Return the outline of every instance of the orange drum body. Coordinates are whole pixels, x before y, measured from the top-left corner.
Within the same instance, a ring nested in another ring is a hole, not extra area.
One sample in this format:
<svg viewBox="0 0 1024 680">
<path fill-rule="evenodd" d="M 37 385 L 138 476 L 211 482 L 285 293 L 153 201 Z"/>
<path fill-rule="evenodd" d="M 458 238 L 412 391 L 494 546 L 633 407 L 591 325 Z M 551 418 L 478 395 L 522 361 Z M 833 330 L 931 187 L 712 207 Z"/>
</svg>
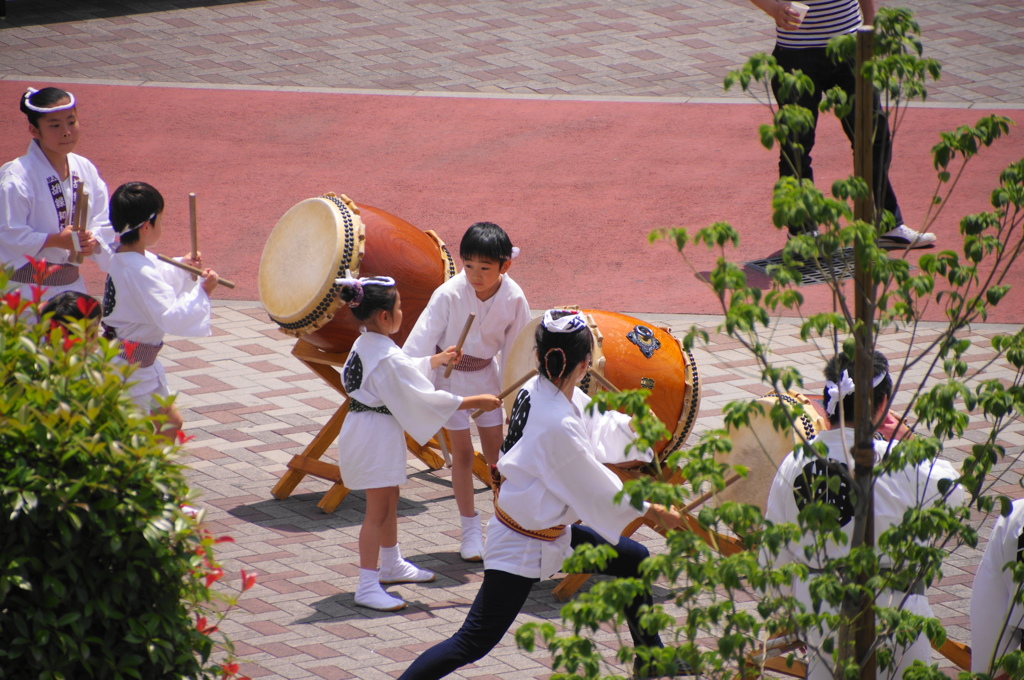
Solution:
<svg viewBox="0 0 1024 680">
<path fill-rule="evenodd" d="M 700 384 L 695 360 L 667 330 L 620 313 L 592 310 L 582 310 L 594 336 L 593 367 L 619 390 L 646 388 L 651 391 L 647 403 L 672 434 L 671 439 L 658 445 L 656 452 L 661 460 L 682 445 L 692 430 L 700 404 Z M 535 318 L 517 337 L 505 366 L 504 385 L 508 386 L 537 366 L 534 335 L 541 318 Z M 590 396 L 602 388 L 589 372 L 579 386 Z M 506 411 L 510 411 L 516 395 L 512 393 L 505 401 Z"/>
<path fill-rule="evenodd" d="M 782 397 L 790 406 L 795 420 L 795 427 L 784 427 L 780 430 L 775 429 L 771 416 L 771 409 L 779 400 L 779 396 L 773 392 L 757 400 L 764 412 L 751 414 L 749 425 L 727 428 L 732 445 L 732 451 L 727 455 L 718 457 L 717 462 L 733 465 L 742 465 L 749 469 L 747 477 L 736 482 L 714 496 L 714 503 L 729 501 L 753 504 L 765 512 L 768 495 L 777 470 L 783 460 L 796 446 L 830 427 L 827 417 L 818 400 L 812 400 L 802 394 L 791 393 Z"/>
<path fill-rule="evenodd" d="M 424 232 L 398 217 L 375 207 L 356 204 L 347 197 L 331 193 L 297 203 L 281 218 L 269 236 L 260 261 L 258 279 L 260 299 L 267 312 L 286 334 L 302 338 L 319 349 L 339 353 L 348 352 L 358 335 L 360 323 L 341 301 L 334 280 L 350 271 L 352 276 L 390 276 L 396 280 L 404 316 L 401 330 L 392 337 L 399 346 L 403 343 L 436 288 L 456 273 L 454 262 L 445 245 L 432 231 Z"/>
</svg>

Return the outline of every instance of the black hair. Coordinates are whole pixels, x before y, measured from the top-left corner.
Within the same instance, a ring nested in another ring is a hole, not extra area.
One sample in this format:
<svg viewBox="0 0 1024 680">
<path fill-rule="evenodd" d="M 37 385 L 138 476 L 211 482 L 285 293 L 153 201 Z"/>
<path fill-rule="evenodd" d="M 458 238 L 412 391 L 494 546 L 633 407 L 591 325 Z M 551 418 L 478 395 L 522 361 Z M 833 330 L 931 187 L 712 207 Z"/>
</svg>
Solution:
<svg viewBox="0 0 1024 680">
<path fill-rule="evenodd" d="M 26 101 L 39 108 L 49 108 L 55 106 L 63 99 L 71 100 L 71 95 L 67 92 L 61 89 L 54 87 L 45 87 L 33 93 L 25 92 L 20 99 L 20 110 L 27 116 L 28 120 L 32 126 L 38 128 L 38 120 L 47 114 L 34 111 L 27 106 Z"/>
<path fill-rule="evenodd" d="M 892 396 L 893 383 L 889 371 L 889 363 L 886 357 L 876 350 L 872 358 L 872 376 L 876 377 L 884 373 L 885 377 L 878 385 L 873 388 L 873 405 L 876 410 Z M 853 374 L 854 360 L 845 354 L 839 354 L 830 359 L 824 368 L 824 376 L 827 381 L 839 384 L 844 371 L 848 372 L 851 380 L 853 380 Z M 854 393 L 844 395 L 842 402 L 843 418 L 847 425 L 853 425 L 855 414 L 855 397 Z M 829 418 L 831 425 L 837 425 L 840 421 L 840 411 L 838 407 Z M 828 403 L 828 392 L 827 387 L 824 392 L 825 403 Z"/>
<path fill-rule="evenodd" d="M 589 327 L 585 326 L 575 332 L 559 333 L 546 330 L 541 322 L 535 332 L 535 337 L 539 374 L 560 387 L 563 380 L 573 372 L 581 362 L 586 361 L 588 355 L 592 353 L 593 336 Z M 560 310 L 553 313 L 554 318 L 561 318 L 574 312 Z"/>
<path fill-rule="evenodd" d="M 118 187 L 111 196 L 109 203 L 109 218 L 115 231 L 119 234 L 121 243 L 128 246 L 135 244 L 139 238 L 138 227 L 147 222 L 153 222 L 158 214 L 162 213 L 165 205 L 162 195 L 152 186 L 143 182 L 128 182 Z"/>
<path fill-rule="evenodd" d="M 362 298 L 358 305 L 350 308 L 353 314 L 358 320 L 363 321 L 370 319 L 372 315 L 379 311 L 393 311 L 398 293 L 397 286 L 393 285 L 389 286 L 384 285 L 362 284 Z M 339 296 L 346 303 L 350 303 L 358 296 L 358 290 L 354 285 L 341 284 Z"/>
<path fill-rule="evenodd" d="M 44 303 L 40 309 L 40 317 L 52 313 L 52 321 L 59 323 L 73 322 L 85 319 L 98 320 L 102 318 L 102 305 L 94 298 L 84 293 L 76 291 L 63 291 Z"/>
<path fill-rule="evenodd" d="M 460 257 L 464 260 L 474 257 L 488 259 L 501 263 L 511 259 L 512 255 L 512 244 L 506 232 L 499 225 L 489 222 L 477 222 L 469 227 L 460 243 Z"/>
</svg>

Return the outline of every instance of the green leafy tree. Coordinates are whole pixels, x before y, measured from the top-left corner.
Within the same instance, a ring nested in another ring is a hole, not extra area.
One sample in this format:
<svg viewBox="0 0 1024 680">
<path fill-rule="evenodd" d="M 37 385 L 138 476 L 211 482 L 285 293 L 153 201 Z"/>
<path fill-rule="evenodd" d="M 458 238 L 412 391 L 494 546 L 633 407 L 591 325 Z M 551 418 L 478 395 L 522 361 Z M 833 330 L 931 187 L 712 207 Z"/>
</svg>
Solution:
<svg viewBox="0 0 1024 680">
<path fill-rule="evenodd" d="M 70 678 L 233 678 L 238 672 L 230 641 L 217 632 L 220 622 L 237 599 L 214 589 L 224 573 L 215 557 L 215 545 L 231 538 L 213 536 L 193 513 L 181 510 L 190 493 L 177 458 L 177 447 L 155 434 L 155 419 L 136 410 L 123 391 L 124 373 L 112 362 L 118 347 L 96 339 L 96 331 L 84 322 L 63 325 L 39 318 L 39 288 L 31 301 L 14 292 L 0 298 L 0 587 L 0 678 L 53 679 Z M 212 661 L 217 639 L 227 649 L 227 659 Z M 239 592 L 252 587 L 256 575 L 243 572 Z M 40 281 L 46 270 L 45 261 L 36 263 Z M 10 274 L 0 270 L 0 291 Z"/>
<path fill-rule="evenodd" d="M 862 219 L 850 204 L 869 196 L 868 184 L 857 176 L 835 182 L 828 197 L 806 179 L 783 177 L 775 187 L 772 216 L 776 226 L 814 223 L 822 233 L 789 239 L 766 291 L 748 285 L 743 268 L 728 257 L 740 236 L 728 223 L 719 222 L 693 232 L 678 227 L 653 232 L 651 240 L 669 240 L 696 274 L 688 253 L 699 246 L 718 253 L 717 263 L 705 280 L 719 301 L 724 319 L 718 330 L 741 343 L 757 362 L 767 391 L 803 391 L 803 376 L 793 367 L 776 364 L 763 338 L 770 337 L 773 314 L 799 317 L 801 337 L 829 354 L 856 354 L 856 337 L 870 338 L 869 352 L 880 334 L 900 332 L 912 347 L 905 356 L 888 358 L 904 368 L 893 376 L 895 392 L 909 398 L 901 417 L 913 416 L 917 423 L 914 438 L 897 443 L 872 472 L 875 477 L 942 456 L 944 444 L 963 435 L 973 412 L 989 427 L 961 465 L 959 482 L 968 501 L 956 507 L 948 502 L 949 486 L 939 502 L 907 512 L 901 524 L 868 541 L 855 534 L 847 557 L 830 561 L 820 573 L 810 574 L 804 564 L 777 564 L 781 546 L 809 537 L 819 553 L 825 542 L 843 540 L 836 511 L 826 504 L 809 504 L 796 525 L 767 523 L 757 507 L 736 502 L 702 506 L 696 517 L 702 529 L 740 538 L 746 551 L 717 551 L 691 531 L 669 531 L 664 551 L 647 560 L 641 581 L 604 581 L 562 609 L 569 634 L 560 634 L 553 624 L 529 624 L 519 629 L 516 641 L 525 648 L 545 644 L 553 654 L 556 678 L 596 678 L 615 670 L 603 661 L 588 634 L 602 624 L 617 623 L 615 605 L 637 588 L 661 583 L 685 614 L 678 622 L 657 605 L 647 613 L 647 624 L 675 643 L 662 650 L 635 650 L 623 642 L 618 657 L 625 662 L 635 653 L 658 659 L 664 672 L 681 658 L 712 679 L 758 674 L 766 665 L 765 640 L 806 640 L 805 632 L 824 625 L 840 634 L 805 653 L 837 659 L 836 678 L 857 678 L 874 663 L 856 653 L 849 632 L 860 611 L 850 603 L 866 603 L 875 616 L 866 648 L 875 655 L 881 678 L 893 664 L 888 645 L 912 641 L 922 630 L 937 648 L 947 641 L 939 621 L 916 616 L 898 605 L 884 607 L 875 598 L 882 590 L 919 580 L 927 586 L 941 578 L 943 556 L 961 546 L 977 546 L 978 537 L 969 521 L 971 509 L 1009 513 L 1010 499 L 992 492 L 1000 480 L 994 470 L 1007 462 L 1000 435 L 1019 418 L 1024 406 L 1024 331 L 991 337 L 992 360 L 1013 368 L 1013 380 L 989 380 L 982 371 L 970 372 L 966 357 L 975 346 L 966 336 L 972 324 L 982 322 L 1007 293 L 1006 274 L 1017 265 L 1024 242 L 1024 158 L 1005 169 L 991 195 L 992 210 L 961 218 L 958 248 L 921 255 L 915 272 L 901 252 L 892 256 L 876 244 L 877 235 L 892 227 L 892 215 L 878 214 Z M 879 89 L 895 135 L 908 99 L 924 98 L 926 77 L 938 78 L 939 64 L 921 57 L 920 29 L 907 10 L 883 9 L 876 18 L 876 50 L 860 71 Z M 708 486 L 721 490 L 731 475 L 746 473 L 723 462 L 731 448 L 726 428 L 705 433 L 693 448 L 672 454 L 666 462 L 690 482 L 682 488 L 651 477 L 625 484 L 633 500 L 647 498 L 681 507 L 683 497 Z M 972 158 L 1007 133 L 1012 120 L 990 116 L 942 135 L 932 152 L 938 186 L 924 228 L 935 222 Z M 792 91 L 811 87 L 802 73 L 785 73 L 770 55 L 758 54 L 726 78 L 726 85 L 763 93 L 772 111 L 772 124 L 761 126 L 760 139 L 769 150 L 811 125 L 810 111 L 793 105 L 773 107 L 769 93 L 773 78 Z M 808 310 L 803 305 L 801 266 L 814 266 L 831 290 L 831 308 Z M 597 408 L 621 408 L 646 416 L 635 421 L 641 437 L 653 441 L 665 433 L 650 429 L 645 405 L 628 395 L 599 395 Z M 860 315 L 845 277 L 851 253 L 876 292 Z M 753 402 L 734 402 L 724 409 L 725 426 L 742 426 L 763 407 Z M 792 428 L 798 414 L 782 399 L 769 413 L 776 428 Z M 587 572 L 606 555 L 596 550 L 576 552 L 568 568 Z M 828 50 L 833 59 L 854 60 L 854 36 L 834 39 Z M 806 610 L 786 589 L 794 578 L 809 583 L 814 605 Z M 939 333 L 922 333 L 923 310 L 941 310 L 946 323 Z M 839 89 L 827 92 L 820 109 L 842 113 L 851 103 Z M 1017 651 L 1002 661 L 1014 678 L 1024 677 L 1024 653 Z M 935 665 L 914 665 L 906 678 L 946 678 Z M 779 644 L 773 652 L 791 664 L 799 660 L 795 645 Z M 708 342 L 708 332 L 694 326 L 685 337 L 687 347 Z M 858 503 L 855 521 L 867 524 L 867 508 Z M 715 648 L 700 647 L 696 640 L 710 636 L 718 640 Z M 837 608 L 838 614 L 821 613 L 822 602 Z M 806 452 L 820 456 L 812 443 Z"/>
</svg>

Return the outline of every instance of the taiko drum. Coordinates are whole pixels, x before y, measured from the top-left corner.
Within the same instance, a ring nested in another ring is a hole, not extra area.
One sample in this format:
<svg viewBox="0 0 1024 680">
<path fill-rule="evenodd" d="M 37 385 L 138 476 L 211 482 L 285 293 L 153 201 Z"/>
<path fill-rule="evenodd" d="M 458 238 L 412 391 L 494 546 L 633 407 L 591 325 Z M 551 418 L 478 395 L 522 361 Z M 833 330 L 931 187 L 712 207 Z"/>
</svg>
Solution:
<svg viewBox="0 0 1024 680">
<path fill-rule="evenodd" d="M 381 209 L 365 204 L 357 204 L 346 196 L 329 193 L 297 203 L 281 217 L 269 236 L 260 259 L 258 281 L 260 300 L 272 320 L 287 334 L 301 338 L 319 349 L 337 353 L 348 352 L 358 335 L 360 323 L 341 300 L 335 279 L 350 272 L 352 276 L 389 276 L 395 279 L 401 299 L 403 322 L 399 332 L 392 336 L 396 343 L 402 344 L 436 288 L 456 273 L 454 262 L 444 243 L 431 231 L 422 231 L 404 220 Z"/>
<path fill-rule="evenodd" d="M 649 390 L 648 405 L 673 435 L 655 448 L 660 460 L 683 444 L 693 429 L 700 402 L 700 385 L 697 364 L 691 353 L 685 349 L 669 330 L 620 313 L 595 310 L 581 310 L 594 336 L 593 367 L 619 390 L 643 388 Z M 539 317 L 532 320 L 516 338 L 505 367 L 504 384 L 508 386 L 537 366 L 535 332 L 540 321 Z M 598 382 L 588 373 L 578 386 L 590 396 L 602 389 Z M 516 396 L 515 392 L 505 399 L 506 412 L 510 412 Z"/>
</svg>

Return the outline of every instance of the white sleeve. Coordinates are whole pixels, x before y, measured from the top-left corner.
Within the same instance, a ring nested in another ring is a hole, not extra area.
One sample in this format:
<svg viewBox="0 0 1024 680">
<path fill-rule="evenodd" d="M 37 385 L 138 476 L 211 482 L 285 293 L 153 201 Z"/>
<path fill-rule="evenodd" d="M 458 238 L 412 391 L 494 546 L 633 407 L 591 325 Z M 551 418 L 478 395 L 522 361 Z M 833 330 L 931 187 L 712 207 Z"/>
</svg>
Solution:
<svg viewBox="0 0 1024 680">
<path fill-rule="evenodd" d="M 583 414 L 584 424 L 589 436 L 595 457 L 600 463 L 617 464 L 636 461 L 651 462 L 655 455 L 651 448 L 641 452 L 634 447 L 627 449 L 637 438 L 631 427 L 631 417 L 617 411 L 609 410 L 602 414 L 596 407 L 590 415 L 584 407 Z"/>
<path fill-rule="evenodd" d="M 1024 511 L 1024 502 L 1018 500 L 1014 505 L 1014 510 L 1009 517 L 1000 517 L 994 525 L 990 539 L 976 573 L 971 593 L 970 606 L 970 620 L 973 672 L 988 673 L 994 660 L 1015 649 L 1021 638 L 1022 617 L 1024 610 L 1021 605 L 1012 605 L 1012 599 L 1021 586 L 1013 582 L 1012 573 L 1003 568 L 1017 561 L 1017 548 Z"/>
<path fill-rule="evenodd" d="M 379 362 L 367 379 L 371 384 L 370 391 L 378 396 L 406 432 L 421 445 L 429 441 L 461 406 L 462 398 L 444 391 L 436 390 L 427 376 L 430 370 L 430 357 L 414 358 L 406 356 L 400 350 L 391 353 Z"/>
<path fill-rule="evenodd" d="M 796 504 L 793 493 L 793 483 L 790 477 L 792 469 L 796 465 L 795 454 L 791 452 L 782 462 L 772 482 L 768 497 L 766 502 L 765 519 L 775 524 L 790 523 L 797 523 Z M 795 545 L 781 545 L 779 554 L 775 560 L 776 565 L 787 564 L 797 561 L 797 557 L 794 551 Z M 767 555 L 763 551 L 760 558 L 763 563 L 768 561 Z"/>
<path fill-rule="evenodd" d="M 97 242 L 97 246 L 93 253 L 92 258 L 103 272 L 107 272 L 117 241 L 116 233 L 110 223 L 108 213 L 108 190 L 104 181 L 95 173 L 92 178 L 93 190 L 90 194 L 89 203 L 89 217 L 88 228 Z"/>
<path fill-rule="evenodd" d="M 178 336 L 201 337 L 210 335 L 211 319 L 211 305 L 208 295 L 202 287 L 197 285 L 180 294 L 176 288 L 177 270 L 169 265 L 165 265 L 170 272 L 169 281 L 161 277 L 163 270 L 152 270 L 154 274 L 139 276 L 134 283 L 136 298 L 148 308 L 152 319 L 164 333 Z"/>
<path fill-rule="evenodd" d="M 435 290 L 423 311 L 420 315 L 402 348 L 405 353 L 411 357 L 429 357 L 436 353 L 435 348 L 440 345 L 448 325 L 450 306 L 442 296 L 441 288 Z"/>
<path fill-rule="evenodd" d="M 584 430 L 569 426 L 553 434 L 551 443 L 545 443 L 561 454 L 556 459 L 563 463 L 552 471 L 545 481 L 548 490 L 578 515 L 584 523 L 596 530 L 600 535 L 614 545 L 619 541 L 623 531 L 630 522 L 644 515 L 649 506 L 645 503 L 643 509 L 637 510 L 630 505 L 628 496 L 624 496 L 620 503 L 615 502 L 615 497 L 622 489 L 622 484 L 618 477 L 595 459 L 587 449 L 589 444 Z"/>
<path fill-rule="evenodd" d="M 8 175 L 0 179 L 0 261 L 17 269 L 27 263 L 26 255 L 36 257 L 43 248 L 48 234 L 35 230 L 28 222 L 31 200 L 24 185 L 16 178 Z"/>
</svg>

